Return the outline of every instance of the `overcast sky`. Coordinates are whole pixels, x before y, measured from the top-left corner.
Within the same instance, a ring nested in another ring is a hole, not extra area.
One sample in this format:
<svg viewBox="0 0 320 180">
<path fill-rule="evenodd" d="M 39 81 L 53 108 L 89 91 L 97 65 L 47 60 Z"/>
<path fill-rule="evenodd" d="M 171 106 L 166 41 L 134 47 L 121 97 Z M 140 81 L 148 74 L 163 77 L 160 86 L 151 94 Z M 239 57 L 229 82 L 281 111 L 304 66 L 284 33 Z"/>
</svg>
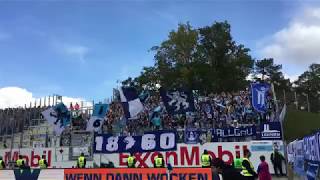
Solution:
<svg viewBox="0 0 320 180">
<path fill-rule="evenodd" d="M 250 0 L 246 1 L 234 0 L 201 1 L 153 0 L 146 1 L 140 0 L 113 0 L 108 1 L 49 1 L 45 2 L 33 1 L 0 2 L 0 107 L 21 105 L 27 103 L 31 100 L 55 93 L 68 97 L 68 101 L 93 100 L 102 100 L 112 95 L 112 88 L 117 86 L 117 80 L 122 80 L 129 76 L 138 76 L 143 66 L 149 66 L 153 64 L 153 52 L 149 51 L 151 47 L 166 39 L 169 31 L 177 28 L 178 23 L 190 22 L 193 27 L 200 27 L 211 24 L 215 21 L 222 21 L 227 20 L 231 24 L 233 39 L 251 49 L 251 54 L 256 59 L 267 57 L 272 57 L 283 66 L 285 74 L 293 80 L 307 69 L 308 65 L 314 62 L 320 63 L 320 4 L 315 1 L 273 0 Z"/>
</svg>

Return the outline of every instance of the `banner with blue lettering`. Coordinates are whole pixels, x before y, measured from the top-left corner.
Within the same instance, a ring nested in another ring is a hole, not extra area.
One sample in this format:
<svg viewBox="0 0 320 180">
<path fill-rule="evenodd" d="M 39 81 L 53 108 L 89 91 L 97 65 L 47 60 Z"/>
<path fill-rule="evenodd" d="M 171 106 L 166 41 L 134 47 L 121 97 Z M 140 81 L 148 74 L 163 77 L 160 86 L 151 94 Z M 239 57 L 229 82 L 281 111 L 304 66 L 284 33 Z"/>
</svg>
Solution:
<svg viewBox="0 0 320 180">
<path fill-rule="evenodd" d="M 213 129 L 213 131 L 212 133 L 214 138 L 212 139 L 214 143 L 215 142 L 218 141 L 218 138 L 230 138 L 243 137 L 256 136 L 256 127 L 254 126 L 250 126 L 246 127 L 242 127 L 236 128 L 232 127 L 228 128 L 219 128 Z"/>
<path fill-rule="evenodd" d="M 269 91 L 271 87 L 270 84 L 264 83 L 255 83 L 251 84 L 251 90 L 252 100 L 252 104 L 255 110 L 259 112 L 265 113 L 266 112 L 268 107 L 267 106 L 267 96 Z"/>
<path fill-rule="evenodd" d="M 303 138 L 304 154 L 304 158 L 309 161 L 315 161 L 319 162 L 320 161 L 319 152 L 319 145 L 317 139 L 317 135 L 319 135 L 319 133 L 317 133 L 317 134 Z"/>
<path fill-rule="evenodd" d="M 177 147 L 177 142 L 176 131 L 156 131 L 152 132 L 148 132 L 141 136 L 114 136 L 111 134 L 96 134 L 95 137 L 94 148 L 94 153 L 102 153 L 107 154 L 111 153 L 138 152 L 170 151 L 174 151 Z"/>
<path fill-rule="evenodd" d="M 262 140 L 281 140 L 282 138 L 281 123 L 279 122 L 269 122 L 260 125 L 260 135 L 259 139 Z"/>
</svg>

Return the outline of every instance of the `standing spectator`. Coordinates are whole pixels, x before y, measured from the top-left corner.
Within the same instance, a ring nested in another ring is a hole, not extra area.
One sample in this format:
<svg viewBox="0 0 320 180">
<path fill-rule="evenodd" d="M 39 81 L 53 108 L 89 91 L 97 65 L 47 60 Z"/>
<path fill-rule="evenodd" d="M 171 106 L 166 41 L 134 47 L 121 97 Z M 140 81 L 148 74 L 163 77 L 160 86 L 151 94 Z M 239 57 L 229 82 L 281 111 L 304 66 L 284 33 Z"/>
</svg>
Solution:
<svg viewBox="0 0 320 180">
<path fill-rule="evenodd" d="M 241 173 L 243 177 L 243 179 L 248 180 L 254 180 L 257 174 L 256 173 L 254 170 L 254 167 L 252 163 L 249 159 L 251 156 L 251 152 L 247 149 L 245 150 L 244 151 L 244 157 L 242 162 L 242 166 L 243 168 Z"/>
<path fill-rule="evenodd" d="M 282 163 L 285 159 L 281 153 L 279 152 L 277 148 L 275 148 L 273 153 L 271 155 L 271 161 L 273 165 L 274 169 L 276 175 L 279 176 L 278 171 L 278 170 L 280 171 L 280 175 L 283 176 L 284 176 L 282 169 Z"/>
<path fill-rule="evenodd" d="M 212 159 L 210 155 L 209 155 L 207 150 L 204 150 L 203 154 L 201 156 L 201 160 L 202 168 L 207 168 L 211 167 L 211 165 Z"/>
<path fill-rule="evenodd" d="M 69 110 L 70 108 L 70 111 L 74 111 L 74 108 L 72 102 L 70 104 Z"/>
<path fill-rule="evenodd" d="M 80 109 L 80 107 L 78 103 L 76 103 L 74 109 L 77 111 L 81 110 Z"/>
<path fill-rule="evenodd" d="M 156 112 L 155 111 L 154 116 L 151 121 L 156 130 L 159 130 L 161 125 L 161 121 L 160 116 L 158 112 Z"/>
<path fill-rule="evenodd" d="M 271 175 L 269 171 L 269 166 L 267 162 L 265 162 L 265 156 L 260 156 L 261 163 L 259 164 L 257 172 L 258 174 L 259 180 L 269 180 L 273 179 L 271 177 Z"/>
<path fill-rule="evenodd" d="M 222 160 L 218 158 L 215 158 L 212 162 L 213 180 L 243 180 L 245 179 L 234 167 L 227 164 Z"/>
</svg>

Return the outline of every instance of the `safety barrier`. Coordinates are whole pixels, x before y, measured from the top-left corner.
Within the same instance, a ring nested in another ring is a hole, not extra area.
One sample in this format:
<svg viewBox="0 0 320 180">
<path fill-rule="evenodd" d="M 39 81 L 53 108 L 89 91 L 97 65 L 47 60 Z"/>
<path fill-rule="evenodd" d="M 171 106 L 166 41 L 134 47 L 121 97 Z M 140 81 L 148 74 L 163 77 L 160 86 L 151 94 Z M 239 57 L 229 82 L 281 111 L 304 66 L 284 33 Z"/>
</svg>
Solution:
<svg viewBox="0 0 320 180">
<path fill-rule="evenodd" d="M 243 151 L 249 148 L 252 152 L 252 157 L 250 158 L 256 170 L 260 162 L 259 158 L 262 154 L 265 156 L 267 161 L 270 165 L 270 172 L 273 173 L 272 163 L 270 161 L 270 156 L 273 151 L 274 146 L 278 146 L 278 147 L 283 155 L 284 150 L 282 141 L 252 141 L 250 142 L 228 142 L 216 143 L 194 144 L 189 144 L 179 143 L 176 150 L 172 151 L 161 152 L 164 157 L 166 162 L 171 164 L 174 167 L 192 168 L 201 167 L 200 157 L 204 150 L 206 149 L 213 158 L 217 157 L 222 159 L 227 163 L 231 164 L 236 156 L 243 157 Z M 33 149 L 29 148 L 19 149 L 8 149 L 0 150 L 0 154 L 7 165 L 10 162 L 15 162 L 19 155 L 22 155 L 27 165 L 33 168 L 38 168 L 39 166 L 38 162 L 43 154 L 48 162 L 50 168 L 70 168 L 76 165 L 76 160 L 72 158 L 70 148 L 65 147 L 63 148 L 39 148 Z M 100 165 L 112 162 L 116 168 L 121 168 L 126 167 L 126 164 L 128 153 L 114 153 L 112 154 L 94 154 L 91 160 L 87 158 L 87 167 L 100 167 Z M 136 153 L 135 155 L 137 163 L 135 164 L 140 168 L 148 168 L 153 167 L 153 160 L 159 152 L 154 152 Z"/>
</svg>

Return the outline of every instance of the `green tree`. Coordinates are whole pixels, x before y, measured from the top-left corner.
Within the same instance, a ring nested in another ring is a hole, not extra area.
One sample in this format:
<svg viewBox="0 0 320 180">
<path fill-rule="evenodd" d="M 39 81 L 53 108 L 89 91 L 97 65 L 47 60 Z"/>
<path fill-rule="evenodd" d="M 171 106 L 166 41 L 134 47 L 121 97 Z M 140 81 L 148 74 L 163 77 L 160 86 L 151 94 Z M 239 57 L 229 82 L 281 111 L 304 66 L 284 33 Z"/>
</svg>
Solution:
<svg viewBox="0 0 320 180">
<path fill-rule="evenodd" d="M 308 70 L 301 75 L 299 77 L 297 81 L 295 81 L 296 89 L 297 92 L 302 95 L 307 96 L 308 94 L 310 105 L 310 110 L 313 112 L 319 112 L 320 110 L 320 64 L 314 64 L 310 65 Z M 306 97 L 304 97 L 304 102 L 303 102 L 307 107 Z"/>
<path fill-rule="evenodd" d="M 212 26 L 208 26 L 198 29 L 194 29 L 189 23 L 185 24 L 179 24 L 178 29 L 170 32 L 167 40 L 163 41 L 159 46 L 155 46 L 151 50 L 155 52 L 154 61 L 155 59 L 155 66 L 144 68 L 140 76 L 136 78 L 129 78 L 122 83 L 126 85 L 132 84 L 140 89 L 149 89 L 155 86 L 155 84 L 161 84 L 162 87 L 169 89 L 184 87 L 191 89 L 196 90 L 202 94 L 206 94 L 211 92 L 232 91 L 242 89 L 248 84 L 246 77 L 250 74 L 254 62 L 249 54 L 249 49 L 237 44 L 232 38 L 230 25 L 226 22 L 215 22 Z"/>
<path fill-rule="evenodd" d="M 207 90 L 218 92 L 223 91 L 230 91 L 242 89 L 247 85 L 246 77 L 249 75 L 252 70 L 253 64 L 253 60 L 249 54 L 250 50 L 242 45 L 237 45 L 235 41 L 232 39 L 231 32 L 231 26 L 226 22 L 217 22 L 210 26 L 204 27 L 199 29 L 200 35 L 199 56 L 202 62 L 208 66 L 209 66 L 209 71 L 207 71 L 206 78 L 204 78 L 204 83 L 208 84 Z"/>
<path fill-rule="evenodd" d="M 171 31 L 169 34 L 168 39 L 161 43 L 161 45 L 153 47 L 152 50 L 155 51 L 155 65 L 159 72 L 159 78 L 161 85 L 168 88 L 183 87 L 189 87 L 192 82 L 193 72 L 193 67 L 190 65 L 197 60 L 196 55 L 198 36 L 198 32 L 192 28 L 188 22 L 187 24 L 179 24 L 177 31 Z"/>
<path fill-rule="evenodd" d="M 274 86 L 277 96 L 282 99 L 284 94 L 283 92 L 289 92 L 291 88 L 291 84 L 289 79 L 286 79 L 281 71 L 282 69 L 282 65 L 279 65 L 274 63 L 274 59 L 270 58 L 266 59 L 264 59 L 255 61 L 254 75 L 254 79 L 257 81 L 262 81 L 272 83 Z"/>
</svg>

